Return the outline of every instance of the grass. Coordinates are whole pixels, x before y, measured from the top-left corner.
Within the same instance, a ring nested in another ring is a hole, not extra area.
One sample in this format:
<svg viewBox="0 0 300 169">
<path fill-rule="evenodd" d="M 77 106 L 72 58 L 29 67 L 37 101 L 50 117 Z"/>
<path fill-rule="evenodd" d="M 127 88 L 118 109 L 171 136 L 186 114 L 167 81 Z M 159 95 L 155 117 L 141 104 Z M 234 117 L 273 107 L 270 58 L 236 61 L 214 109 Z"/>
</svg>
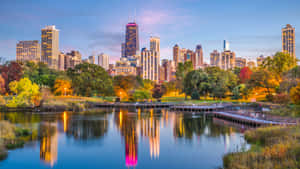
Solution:
<svg viewBox="0 0 300 169">
<path fill-rule="evenodd" d="M 245 138 L 248 142 L 252 144 L 251 149 L 245 152 L 230 153 L 224 156 L 223 159 L 224 168 L 247 169 L 254 168 L 259 169 L 263 169 L 300 168 L 300 126 L 274 126 L 273 127 L 259 128 L 252 130 L 247 131 L 245 134 Z"/>
<path fill-rule="evenodd" d="M 188 96 L 186 101 L 184 96 L 166 96 L 161 98 L 162 102 L 170 102 L 182 104 L 207 104 L 216 103 L 233 102 L 249 102 L 249 100 L 242 100 L 244 99 L 237 100 L 233 100 L 229 98 L 225 98 L 221 100 L 217 99 L 214 100 L 213 98 L 209 97 L 203 98 L 205 97 L 201 97 L 200 100 L 193 100 L 189 97 Z"/>
<path fill-rule="evenodd" d="M 266 112 L 269 114 L 281 116 L 294 117 L 300 117 L 300 105 L 285 105 L 278 107 L 271 110 L 272 111 Z"/>
</svg>

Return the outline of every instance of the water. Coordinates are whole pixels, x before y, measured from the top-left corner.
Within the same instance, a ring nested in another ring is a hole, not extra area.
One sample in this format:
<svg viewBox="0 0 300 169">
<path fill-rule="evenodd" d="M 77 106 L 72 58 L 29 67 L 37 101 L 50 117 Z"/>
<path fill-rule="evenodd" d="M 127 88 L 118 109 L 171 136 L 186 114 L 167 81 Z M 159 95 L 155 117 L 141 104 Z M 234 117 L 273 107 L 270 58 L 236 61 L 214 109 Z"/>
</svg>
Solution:
<svg viewBox="0 0 300 169">
<path fill-rule="evenodd" d="M 223 155 L 229 152 L 236 151 L 248 146 L 245 142 L 243 137 L 242 130 L 235 127 L 230 127 L 230 123 L 200 114 L 178 113 L 170 112 L 166 110 L 125 110 L 116 109 L 112 110 L 98 111 L 97 113 L 85 114 L 65 112 L 55 114 L 51 113 L 34 114 L 26 113 L 2 113 L 0 117 L 20 126 L 31 127 L 34 129 L 32 141 L 25 144 L 24 148 L 15 149 L 9 152 L 7 159 L 0 161 L 0 169 L 13 169 L 26 168 L 30 169 L 43 168 L 70 168 L 74 169 L 91 168 L 103 168 L 107 169 L 112 168 L 127 168 L 148 169 L 152 168 L 161 169 L 169 168 L 180 169 L 187 169 L 204 168 L 206 169 L 222 167 L 222 159 Z"/>
</svg>

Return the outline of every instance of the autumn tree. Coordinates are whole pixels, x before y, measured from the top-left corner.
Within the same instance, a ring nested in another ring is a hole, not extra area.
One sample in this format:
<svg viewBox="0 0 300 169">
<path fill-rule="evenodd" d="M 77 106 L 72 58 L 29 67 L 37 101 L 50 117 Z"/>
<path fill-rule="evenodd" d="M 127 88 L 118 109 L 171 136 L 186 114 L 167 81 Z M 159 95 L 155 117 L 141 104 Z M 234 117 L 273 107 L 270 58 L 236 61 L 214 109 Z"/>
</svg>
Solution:
<svg viewBox="0 0 300 169">
<path fill-rule="evenodd" d="M 0 94 L 5 94 L 6 91 L 5 86 L 5 81 L 3 77 L 2 76 L 1 74 L 0 77 Z"/>
<path fill-rule="evenodd" d="M 22 75 L 22 68 L 20 64 L 14 61 L 12 61 L 5 64 L 0 67 L 0 71 L 3 79 L 4 79 L 5 83 L 5 87 L 6 91 L 9 91 L 9 84 L 13 81 L 19 81 L 21 79 Z"/>
<path fill-rule="evenodd" d="M 37 84 L 33 83 L 27 78 L 24 78 L 19 81 L 14 81 L 9 84 L 9 90 L 15 94 L 11 100 L 9 100 L 7 106 L 13 107 L 24 106 L 37 106 L 40 104 L 41 96 L 39 89 L 39 87 Z"/>
<path fill-rule="evenodd" d="M 297 86 L 292 88 L 290 92 L 290 96 L 292 101 L 293 101 L 294 104 L 296 104 L 300 105 L 300 84 L 299 82 Z"/>
<path fill-rule="evenodd" d="M 66 95 L 64 96 L 72 94 L 72 90 L 71 83 L 69 80 L 60 79 L 56 79 L 54 86 L 54 94 L 57 95 Z"/>
<path fill-rule="evenodd" d="M 242 68 L 239 74 L 240 81 L 243 83 L 244 83 L 248 80 L 250 79 L 252 73 L 251 69 L 247 68 L 249 67 L 246 67 Z"/>
<path fill-rule="evenodd" d="M 166 91 L 165 87 L 164 86 L 159 84 L 155 84 L 154 88 L 152 90 L 152 97 L 156 99 L 160 99 Z"/>
</svg>

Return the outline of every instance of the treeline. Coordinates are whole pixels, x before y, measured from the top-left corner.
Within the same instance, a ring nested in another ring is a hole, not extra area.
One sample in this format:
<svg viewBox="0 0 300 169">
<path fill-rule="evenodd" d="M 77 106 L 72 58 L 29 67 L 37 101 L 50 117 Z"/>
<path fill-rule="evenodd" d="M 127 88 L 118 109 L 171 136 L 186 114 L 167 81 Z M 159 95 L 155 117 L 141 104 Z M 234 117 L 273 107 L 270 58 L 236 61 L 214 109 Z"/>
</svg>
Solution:
<svg viewBox="0 0 300 169">
<path fill-rule="evenodd" d="M 179 63 L 176 73 L 176 86 L 180 91 L 193 99 L 197 99 L 209 97 L 221 99 L 229 96 L 232 99 L 248 99 L 250 95 L 253 98 L 258 98 L 258 96 L 264 96 L 266 100 L 278 103 L 287 103 L 292 102 L 299 105 L 300 99 L 300 67 L 296 65 L 296 59 L 284 53 L 278 52 L 272 57 L 267 57 L 260 66 L 251 69 L 247 67 L 241 68 L 236 68 L 229 70 L 223 70 L 218 67 L 208 67 L 203 69 L 193 70 L 191 62 Z"/>
</svg>

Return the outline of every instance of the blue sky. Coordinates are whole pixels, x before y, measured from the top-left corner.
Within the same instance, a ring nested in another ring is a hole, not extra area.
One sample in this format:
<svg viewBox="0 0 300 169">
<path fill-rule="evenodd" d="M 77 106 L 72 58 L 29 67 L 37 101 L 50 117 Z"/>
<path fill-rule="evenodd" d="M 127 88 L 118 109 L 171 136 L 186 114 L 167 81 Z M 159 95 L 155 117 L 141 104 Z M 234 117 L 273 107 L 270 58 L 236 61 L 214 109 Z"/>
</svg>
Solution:
<svg viewBox="0 0 300 169">
<path fill-rule="evenodd" d="M 161 58 L 172 59 L 172 48 L 176 43 L 181 47 L 193 49 L 200 43 L 203 47 L 205 60 L 208 61 L 209 57 L 209 53 L 216 49 L 221 50 L 224 38 L 230 42 L 230 49 L 236 52 L 237 56 L 246 57 L 252 59 L 260 55 L 271 55 L 281 50 L 281 28 L 288 23 L 296 28 L 296 46 L 297 57 L 300 58 L 300 40 L 297 36 L 300 32 L 300 9 L 300 0 L 146 0 L 51 0 L 0 0 L 0 56 L 4 57 L 8 60 L 15 59 L 15 47 L 18 40 L 40 40 L 41 28 L 47 25 L 55 25 L 60 31 L 60 50 L 66 52 L 73 50 L 78 50 L 83 54 L 83 58 L 93 54 L 108 53 L 111 57 L 111 63 L 119 59 L 121 51 L 121 44 L 124 40 L 126 22 L 133 21 L 135 17 L 139 26 L 140 36 L 140 47 L 149 47 L 149 36 L 159 36 L 161 39 Z"/>
</svg>

